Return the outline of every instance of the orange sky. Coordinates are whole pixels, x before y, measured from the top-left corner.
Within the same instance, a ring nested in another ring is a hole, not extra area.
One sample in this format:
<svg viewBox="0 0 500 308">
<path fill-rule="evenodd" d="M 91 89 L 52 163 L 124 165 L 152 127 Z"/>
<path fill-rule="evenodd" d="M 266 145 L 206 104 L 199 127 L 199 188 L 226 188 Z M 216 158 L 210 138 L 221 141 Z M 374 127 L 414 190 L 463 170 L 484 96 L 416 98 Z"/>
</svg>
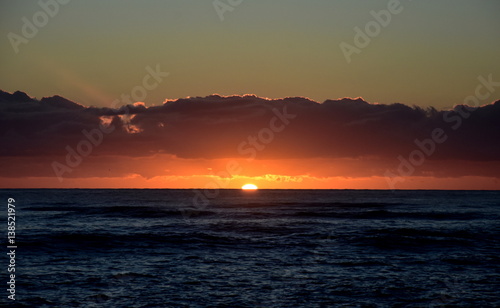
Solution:
<svg viewBox="0 0 500 308">
<path fill-rule="evenodd" d="M 358 178 L 317 178 L 306 176 L 296 178 L 294 183 L 280 180 L 278 175 L 265 175 L 261 177 L 252 177 L 238 176 L 229 180 L 212 176 L 158 177 L 147 179 L 136 175 L 120 178 L 99 178 L 67 179 L 61 184 L 54 177 L 38 178 L 0 178 L 0 185 L 4 188 L 174 188 L 185 189 L 196 188 L 212 190 L 217 189 L 240 189 L 244 184 L 253 183 L 261 189 L 384 189 L 390 189 L 386 179 L 382 177 Z M 500 181 L 496 178 L 467 176 L 469 177 L 451 178 L 415 177 L 407 178 L 401 183 L 397 185 L 395 189 L 421 189 L 468 190 L 500 190 Z"/>
<path fill-rule="evenodd" d="M 500 169 L 497 120 L 500 113 L 500 102 L 484 105 L 479 108 L 456 107 L 452 110 L 435 111 L 397 104 L 390 105 L 370 104 L 361 98 L 330 100 L 320 103 L 304 98 L 288 98 L 273 100 L 252 95 L 223 97 L 216 95 L 167 101 L 163 106 L 152 107 L 136 104 L 118 108 L 89 108 L 59 97 L 45 98 L 39 102 L 21 93 L 9 94 L 2 91 L 0 108 L 7 117 L 2 122 L 6 147 L 2 151 L 0 186 L 7 188 L 194 188 L 210 189 L 238 188 L 250 182 L 262 188 L 327 189 L 500 189 Z"/>
</svg>

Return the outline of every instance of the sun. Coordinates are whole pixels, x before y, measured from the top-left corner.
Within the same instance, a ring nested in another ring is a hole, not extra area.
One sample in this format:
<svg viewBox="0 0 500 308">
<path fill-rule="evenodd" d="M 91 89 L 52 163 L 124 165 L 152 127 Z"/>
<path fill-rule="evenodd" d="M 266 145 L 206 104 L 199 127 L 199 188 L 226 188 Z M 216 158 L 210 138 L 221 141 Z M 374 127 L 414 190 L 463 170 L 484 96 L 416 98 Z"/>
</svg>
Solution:
<svg viewBox="0 0 500 308">
<path fill-rule="evenodd" d="M 246 190 L 256 190 L 259 188 L 256 185 L 252 184 L 247 184 L 243 185 L 241 189 Z"/>
</svg>

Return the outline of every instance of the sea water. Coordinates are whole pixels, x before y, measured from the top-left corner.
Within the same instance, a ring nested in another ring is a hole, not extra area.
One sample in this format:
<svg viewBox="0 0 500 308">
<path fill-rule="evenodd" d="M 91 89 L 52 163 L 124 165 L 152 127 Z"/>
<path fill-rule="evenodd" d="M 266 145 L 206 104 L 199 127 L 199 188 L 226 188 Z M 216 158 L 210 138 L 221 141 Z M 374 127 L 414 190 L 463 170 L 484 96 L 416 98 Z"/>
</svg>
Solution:
<svg viewBox="0 0 500 308">
<path fill-rule="evenodd" d="M 2 213 L 7 223 L 7 198 L 16 199 L 16 305 L 23 307 L 442 307 L 500 307 L 500 191 L 378 191 L 356 190 L 260 190 L 256 191 L 222 190 L 208 204 L 200 203 L 193 190 L 36 190 L 0 190 L 4 203 Z M 3 254 L 3 278 L 8 281 L 8 256 Z M 14 305 L 5 287 L 1 302 Z M 7 244 L 7 226 L 5 222 L 5 248 Z"/>
</svg>

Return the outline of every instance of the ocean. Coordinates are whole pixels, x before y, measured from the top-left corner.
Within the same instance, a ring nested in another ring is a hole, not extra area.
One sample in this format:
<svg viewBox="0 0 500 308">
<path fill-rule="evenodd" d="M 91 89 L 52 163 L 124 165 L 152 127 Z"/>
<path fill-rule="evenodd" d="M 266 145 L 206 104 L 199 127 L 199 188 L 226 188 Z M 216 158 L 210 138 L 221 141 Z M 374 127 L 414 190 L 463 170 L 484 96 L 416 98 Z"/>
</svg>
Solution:
<svg viewBox="0 0 500 308">
<path fill-rule="evenodd" d="M 12 293 L 4 288 L 1 302 L 8 306 L 29 307 L 481 307 L 500 307 L 500 191 L 400 191 L 358 190 L 223 190 L 207 205 L 195 207 L 193 190 L 95 190 L 91 189 L 57 190 L 48 189 L 10 190 L 0 190 L 3 199 L 2 216 L 5 222 L 4 251 L 9 252 L 7 238 L 8 197 L 15 199 L 15 301 L 7 297 Z M 9 255 L 4 254 L 2 261 L 4 285 L 9 286 Z"/>
</svg>

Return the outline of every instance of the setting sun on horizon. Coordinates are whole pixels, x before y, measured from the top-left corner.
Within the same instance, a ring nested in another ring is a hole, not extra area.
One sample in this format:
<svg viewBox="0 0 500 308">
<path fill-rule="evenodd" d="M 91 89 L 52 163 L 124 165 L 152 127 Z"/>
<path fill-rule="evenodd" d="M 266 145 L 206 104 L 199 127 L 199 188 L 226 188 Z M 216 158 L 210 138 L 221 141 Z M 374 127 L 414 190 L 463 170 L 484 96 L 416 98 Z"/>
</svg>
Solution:
<svg viewBox="0 0 500 308">
<path fill-rule="evenodd" d="M 244 190 L 256 190 L 259 188 L 256 185 L 252 184 L 246 184 L 242 186 L 241 189 Z"/>
</svg>

